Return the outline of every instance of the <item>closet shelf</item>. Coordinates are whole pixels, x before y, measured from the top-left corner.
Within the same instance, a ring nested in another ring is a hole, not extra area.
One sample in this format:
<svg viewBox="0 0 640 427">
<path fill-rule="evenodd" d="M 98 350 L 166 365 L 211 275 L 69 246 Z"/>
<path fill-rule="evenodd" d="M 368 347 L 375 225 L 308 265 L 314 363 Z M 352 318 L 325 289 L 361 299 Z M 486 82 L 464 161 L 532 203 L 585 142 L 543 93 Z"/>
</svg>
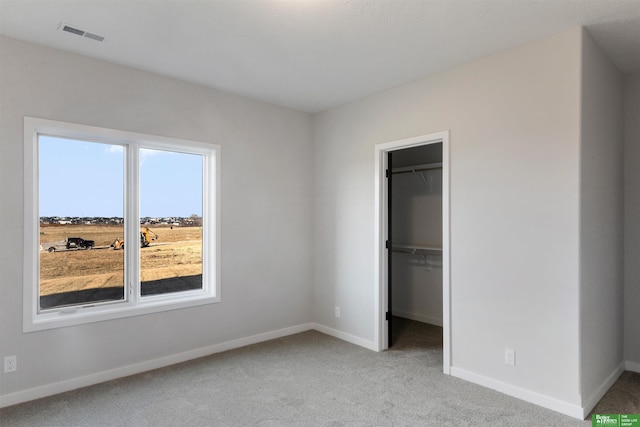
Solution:
<svg viewBox="0 0 640 427">
<path fill-rule="evenodd" d="M 412 254 L 442 255 L 442 247 L 432 246 L 417 245 L 399 244 L 392 244 L 392 252 L 400 252 Z"/>
<path fill-rule="evenodd" d="M 442 162 L 438 163 L 433 163 L 417 165 L 405 167 L 392 168 L 392 174 L 408 173 L 412 173 L 423 172 L 428 170 L 437 169 L 442 169 Z"/>
</svg>

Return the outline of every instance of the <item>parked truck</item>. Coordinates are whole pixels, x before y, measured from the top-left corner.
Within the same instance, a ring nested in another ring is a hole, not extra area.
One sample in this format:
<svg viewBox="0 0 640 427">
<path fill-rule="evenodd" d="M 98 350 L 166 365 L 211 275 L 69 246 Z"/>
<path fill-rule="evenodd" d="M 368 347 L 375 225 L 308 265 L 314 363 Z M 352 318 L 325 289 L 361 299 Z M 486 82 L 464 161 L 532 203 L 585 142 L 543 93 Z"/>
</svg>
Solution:
<svg viewBox="0 0 640 427">
<path fill-rule="evenodd" d="M 67 237 L 66 242 L 66 248 L 69 249 L 77 248 L 78 249 L 92 249 L 95 245 L 95 240 L 88 240 L 78 237 Z"/>
<path fill-rule="evenodd" d="M 52 243 L 44 244 L 43 247 L 46 247 L 48 252 L 52 253 L 58 250 L 64 250 L 81 249 L 88 250 L 92 249 L 95 245 L 95 240 L 90 240 L 84 239 L 80 237 L 68 237 L 63 241 L 61 241 Z"/>
</svg>

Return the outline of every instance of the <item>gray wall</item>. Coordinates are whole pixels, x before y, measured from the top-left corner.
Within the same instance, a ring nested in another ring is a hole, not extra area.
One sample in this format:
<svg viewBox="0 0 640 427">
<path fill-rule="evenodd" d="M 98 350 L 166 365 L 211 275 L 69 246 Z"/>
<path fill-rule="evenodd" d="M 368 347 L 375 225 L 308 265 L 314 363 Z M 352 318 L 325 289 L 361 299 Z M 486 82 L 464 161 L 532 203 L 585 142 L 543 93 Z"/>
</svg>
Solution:
<svg viewBox="0 0 640 427">
<path fill-rule="evenodd" d="M 582 31 L 578 29 L 512 49 L 325 112 L 314 117 L 315 228 L 314 241 L 314 312 L 317 323 L 375 342 L 374 228 L 374 145 L 450 129 L 451 181 L 452 373 L 497 385 L 509 385 L 514 393 L 525 390 L 548 398 L 547 404 L 563 403 L 573 410 L 580 406 L 579 366 L 580 132 L 580 87 Z M 504 364 L 504 347 L 516 349 L 516 368 Z M 333 317 L 334 305 L 342 306 L 341 318 Z"/>
<path fill-rule="evenodd" d="M 623 117 L 622 76 L 601 49 L 585 31 L 582 53 L 582 81 L 580 183 L 580 339 L 581 392 L 584 403 L 596 404 L 600 397 L 598 389 L 611 376 L 611 380 L 624 369 L 623 346 L 623 253 L 624 249 L 623 238 Z"/>
<path fill-rule="evenodd" d="M 148 73 L 6 38 L 0 38 L 0 195 L 1 241 L 12 243 L 0 245 L 0 355 L 18 355 L 18 372 L 1 376 L 1 391 L 4 395 L 87 376 L 266 332 L 308 323 L 312 320 L 310 279 L 311 269 L 311 116 Z M 41 332 L 22 334 L 23 158 L 23 119 L 25 115 L 62 121 L 220 144 L 222 156 L 221 234 L 222 302 L 217 304 Z"/>
<path fill-rule="evenodd" d="M 624 352 L 628 367 L 640 373 L 640 72 L 626 77 L 625 82 L 625 182 L 624 190 L 625 206 L 625 318 L 625 345 Z"/>
</svg>

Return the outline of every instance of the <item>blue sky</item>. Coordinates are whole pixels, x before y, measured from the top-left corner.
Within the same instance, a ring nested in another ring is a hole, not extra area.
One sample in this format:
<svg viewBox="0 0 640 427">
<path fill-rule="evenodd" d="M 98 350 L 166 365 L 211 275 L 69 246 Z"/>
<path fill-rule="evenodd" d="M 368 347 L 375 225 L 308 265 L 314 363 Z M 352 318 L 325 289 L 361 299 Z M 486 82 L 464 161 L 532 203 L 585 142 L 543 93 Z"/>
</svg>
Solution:
<svg viewBox="0 0 640 427">
<path fill-rule="evenodd" d="M 118 146 L 44 136 L 40 136 L 39 161 L 40 216 L 79 217 L 123 217 L 124 195 L 124 150 Z M 197 155 L 151 150 L 140 150 L 140 217 L 187 217 L 193 214 L 202 215 L 202 157 Z"/>
</svg>

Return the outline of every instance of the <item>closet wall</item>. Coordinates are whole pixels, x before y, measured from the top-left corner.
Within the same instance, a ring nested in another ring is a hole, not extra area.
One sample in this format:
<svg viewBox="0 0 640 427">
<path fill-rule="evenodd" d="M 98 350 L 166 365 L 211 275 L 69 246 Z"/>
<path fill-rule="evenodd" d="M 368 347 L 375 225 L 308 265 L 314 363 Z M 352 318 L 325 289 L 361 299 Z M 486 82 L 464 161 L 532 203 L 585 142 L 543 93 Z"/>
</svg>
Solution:
<svg viewBox="0 0 640 427">
<path fill-rule="evenodd" d="M 625 247 L 624 282 L 625 286 L 624 293 L 624 354 L 626 362 L 626 369 L 640 372 L 640 311 L 637 306 L 640 301 L 640 249 L 640 171 L 638 167 L 640 163 L 640 111 L 640 72 L 635 74 L 626 76 L 624 89 L 625 105 L 625 141 L 624 194 L 625 214 L 624 243 Z"/>
<path fill-rule="evenodd" d="M 392 209 L 392 238 L 395 249 L 392 253 L 392 311 L 393 315 L 436 325 L 442 326 L 442 257 L 440 253 L 410 249 L 414 247 L 442 247 L 442 169 L 438 168 L 412 172 L 405 171 L 408 167 L 442 162 L 442 144 L 432 144 L 393 152 Z"/>
</svg>

